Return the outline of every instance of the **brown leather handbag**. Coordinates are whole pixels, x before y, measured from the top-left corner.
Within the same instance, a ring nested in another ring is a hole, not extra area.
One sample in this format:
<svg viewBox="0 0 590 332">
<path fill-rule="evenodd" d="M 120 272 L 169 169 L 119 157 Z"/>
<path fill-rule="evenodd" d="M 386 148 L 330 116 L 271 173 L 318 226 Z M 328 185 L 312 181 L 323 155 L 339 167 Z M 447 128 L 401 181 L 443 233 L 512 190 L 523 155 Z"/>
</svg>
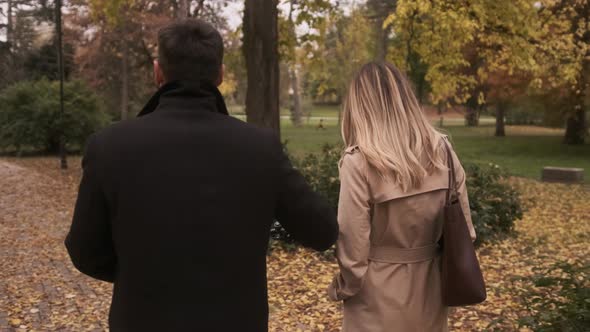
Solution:
<svg viewBox="0 0 590 332">
<path fill-rule="evenodd" d="M 443 236 L 440 244 L 442 248 L 442 293 L 443 303 L 448 306 L 462 306 L 480 303 L 486 299 L 486 289 L 483 277 L 475 251 L 457 193 L 454 163 L 450 147 L 445 140 L 449 169 L 449 188 L 447 192 L 444 212 Z"/>
</svg>

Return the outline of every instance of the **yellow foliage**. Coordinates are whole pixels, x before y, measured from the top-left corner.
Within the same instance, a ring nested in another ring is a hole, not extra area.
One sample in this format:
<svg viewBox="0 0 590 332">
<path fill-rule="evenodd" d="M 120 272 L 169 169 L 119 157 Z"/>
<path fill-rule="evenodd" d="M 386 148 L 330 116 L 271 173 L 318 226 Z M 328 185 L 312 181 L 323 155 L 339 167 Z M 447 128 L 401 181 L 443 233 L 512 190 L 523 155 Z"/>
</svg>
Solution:
<svg viewBox="0 0 590 332">
<path fill-rule="evenodd" d="M 224 79 L 222 83 L 219 87 L 219 90 L 224 97 L 226 97 L 231 95 L 236 92 L 237 86 L 237 81 L 232 73 L 228 72 L 226 72 Z"/>
<path fill-rule="evenodd" d="M 574 43 L 575 37 L 584 33 L 589 28 L 580 23 L 578 29 L 568 34 L 573 24 L 564 16 L 560 17 L 544 7 L 555 5 L 555 1 L 509 0 L 473 0 L 461 2 L 450 0 L 398 0 L 396 10 L 384 22 L 384 27 L 391 27 L 399 47 L 392 48 L 388 57 L 400 67 L 410 71 L 409 54 L 415 53 L 427 67 L 426 79 L 431 85 L 431 102 L 436 103 L 451 101 L 462 103 L 468 99 L 478 86 L 489 82 L 490 78 L 517 75 L 532 78 L 533 87 L 538 87 L 540 82 L 546 81 L 554 85 L 574 82 L 581 70 L 582 55 L 588 53 L 590 44 Z M 487 96 L 477 96 L 479 102 L 485 102 Z M 550 76 L 548 72 L 557 73 Z M 542 77 L 546 80 L 535 79 Z"/>
</svg>

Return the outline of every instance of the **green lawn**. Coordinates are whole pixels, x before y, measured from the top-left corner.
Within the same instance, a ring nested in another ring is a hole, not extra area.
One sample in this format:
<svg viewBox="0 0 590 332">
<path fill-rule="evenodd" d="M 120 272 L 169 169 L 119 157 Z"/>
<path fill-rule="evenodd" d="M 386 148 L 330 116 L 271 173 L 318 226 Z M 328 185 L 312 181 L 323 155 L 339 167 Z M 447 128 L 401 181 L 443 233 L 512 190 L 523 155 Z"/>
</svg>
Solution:
<svg viewBox="0 0 590 332">
<path fill-rule="evenodd" d="M 472 128 L 457 125 L 446 127 L 442 129 L 449 134 L 462 161 L 483 164 L 493 163 L 505 168 L 513 175 L 540 179 L 541 170 L 543 166 L 577 167 L 585 169 L 585 176 L 586 182 L 590 182 L 590 145 L 578 146 L 570 146 L 562 144 L 563 130 L 526 126 L 507 126 L 507 137 L 500 138 L 493 136 L 494 126 L 484 126 Z M 288 148 L 295 156 L 300 156 L 310 152 L 318 152 L 324 144 L 340 144 L 341 140 L 337 121 L 326 121 L 326 130 L 317 130 L 317 120 L 301 128 L 295 128 L 285 118 L 282 122 L 282 139 L 288 141 Z"/>
<path fill-rule="evenodd" d="M 316 120 L 304 125 L 303 127 L 297 128 L 291 125 L 289 120 L 281 120 L 281 134 L 282 140 L 287 142 L 287 147 L 291 153 L 297 156 L 301 156 L 307 153 L 320 151 L 323 145 L 328 144 L 334 145 L 341 144 L 340 130 L 337 124 L 337 120 L 333 121 L 326 120 L 324 123 L 325 129 L 318 129 L 319 121 Z"/>
<path fill-rule="evenodd" d="M 449 130 L 458 154 L 462 160 L 480 164 L 495 163 L 507 169 L 514 175 L 540 179 L 542 166 L 576 167 L 585 169 L 585 181 L 590 183 L 590 145 L 578 146 L 571 146 L 562 144 L 562 131 L 531 127 L 507 127 L 507 137 L 493 137 L 494 127 L 473 128 L 455 127 Z"/>
<path fill-rule="evenodd" d="M 316 118 L 316 117 L 323 118 L 337 118 L 341 106 L 333 105 L 314 105 L 309 114 L 304 115 L 304 119 L 308 116 Z M 245 115 L 245 111 L 243 105 L 227 105 L 229 112 L 234 115 Z M 281 116 L 286 117 L 291 115 L 290 110 L 287 108 L 281 108 L 280 112 Z"/>
</svg>

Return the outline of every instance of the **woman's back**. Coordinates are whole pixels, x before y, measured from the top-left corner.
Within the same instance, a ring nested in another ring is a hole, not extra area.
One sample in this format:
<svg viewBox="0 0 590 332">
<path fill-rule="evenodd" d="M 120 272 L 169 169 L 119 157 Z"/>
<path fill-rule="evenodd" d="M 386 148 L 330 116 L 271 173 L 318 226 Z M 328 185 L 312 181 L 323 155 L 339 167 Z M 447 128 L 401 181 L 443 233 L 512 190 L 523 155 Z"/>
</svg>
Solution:
<svg viewBox="0 0 590 332">
<path fill-rule="evenodd" d="M 449 185 L 448 169 L 438 169 L 426 176 L 420 186 L 403 190 L 393 182 L 384 180 L 367 162 L 359 148 L 348 148 L 341 162 L 341 180 L 342 184 L 339 213 L 341 231 L 337 251 L 341 272 L 335 279 L 329 291 L 332 299 L 345 299 L 343 331 L 447 331 L 447 309 L 442 303 L 440 283 L 440 261 L 438 243 L 442 234 L 441 214 Z M 459 196 L 465 208 L 469 229 L 475 237 L 469 214 L 464 172 L 459 162 L 455 159 Z"/>
<path fill-rule="evenodd" d="M 330 297 L 335 300 L 344 300 L 344 331 L 380 331 L 447 331 L 447 308 L 442 302 L 440 252 L 438 244 L 442 234 L 441 212 L 446 201 L 446 193 L 449 186 L 449 171 L 445 144 L 450 146 L 445 137 L 434 129 L 424 114 L 405 76 L 390 63 L 371 63 L 362 67 L 351 83 L 344 105 L 342 120 L 342 136 L 347 147 L 340 166 L 341 185 L 338 216 L 340 229 L 337 251 L 340 271 L 329 288 Z M 472 237 L 476 237 L 471 222 L 463 168 L 453 152 L 458 194 Z"/>
</svg>

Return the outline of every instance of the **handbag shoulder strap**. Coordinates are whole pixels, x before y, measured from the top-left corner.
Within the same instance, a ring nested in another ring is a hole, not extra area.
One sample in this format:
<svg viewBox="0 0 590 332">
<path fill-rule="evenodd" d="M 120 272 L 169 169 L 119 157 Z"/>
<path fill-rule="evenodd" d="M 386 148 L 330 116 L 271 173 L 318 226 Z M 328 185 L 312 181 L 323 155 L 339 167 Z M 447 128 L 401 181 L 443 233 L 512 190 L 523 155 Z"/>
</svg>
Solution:
<svg viewBox="0 0 590 332">
<path fill-rule="evenodd" d="M 444 139 L 444 143 L 447 156 L 447 164 L 449 168 L 449 174 L 448 178 L 449 186 L 446 196 L 446 204 L 448 205 L 451 203 L 452 199 L 457 197 L 456 186 L 456 180 L 454 163 L 454 159 L 452 155 L 450 146 L 448 141 L 446 137 Z"/>
</svg>

